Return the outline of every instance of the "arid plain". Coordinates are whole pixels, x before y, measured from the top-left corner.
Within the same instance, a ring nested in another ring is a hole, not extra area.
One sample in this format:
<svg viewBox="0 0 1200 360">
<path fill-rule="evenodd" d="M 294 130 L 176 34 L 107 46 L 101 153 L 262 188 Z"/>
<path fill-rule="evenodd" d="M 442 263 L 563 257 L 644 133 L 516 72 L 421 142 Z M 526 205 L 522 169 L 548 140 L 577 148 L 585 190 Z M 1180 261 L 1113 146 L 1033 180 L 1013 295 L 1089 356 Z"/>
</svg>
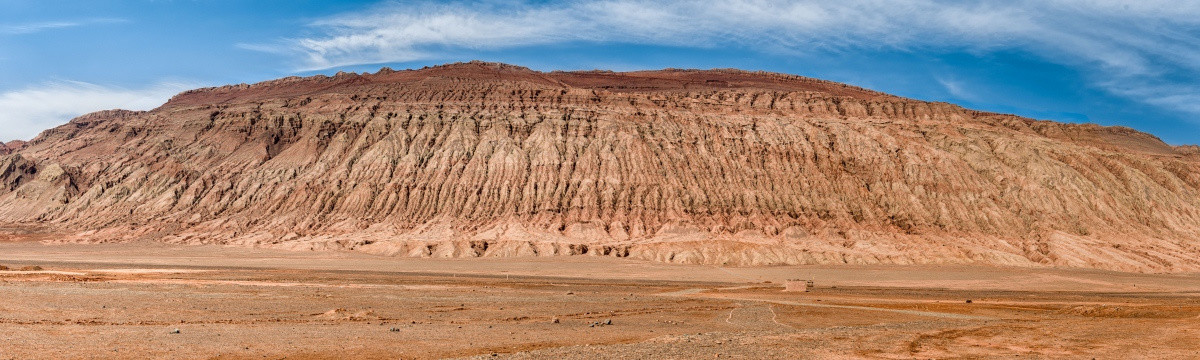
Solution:
<svg viewBox="0 0 1200 360">
<path fill-rule="evenodd" d="M 807 266 L 739 267 L 667 264 L 605 257 L 426 259 L 384 257 L 353 252 L 300 252 L 215 246 L 183 246 L 154 243 L 83 245 L 49 245 L 34 241 L 0 242 L 0 290 L 0 359 L 59 358 L 402 358 L 733 358 L 1192 358 L 1200 355 L 1200 275 L 1136 274 L 1094 270 L 965 266 Z M 814 279 L 816 287 L 807 293 L 783 292 L 782 282 L 790 278 Z"/>
</svg>

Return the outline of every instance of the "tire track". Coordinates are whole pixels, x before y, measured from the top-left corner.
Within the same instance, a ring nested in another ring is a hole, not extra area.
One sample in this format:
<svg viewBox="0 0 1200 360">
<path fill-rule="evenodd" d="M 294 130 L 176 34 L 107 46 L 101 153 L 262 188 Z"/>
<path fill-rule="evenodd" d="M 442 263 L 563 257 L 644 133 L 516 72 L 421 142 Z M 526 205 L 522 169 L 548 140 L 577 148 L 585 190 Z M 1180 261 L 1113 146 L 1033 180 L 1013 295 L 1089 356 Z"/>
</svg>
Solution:
<svg viewBox="0 0 1200 360">
<path fill-rule="evenodd" d="M 663 296 L 688 297 L 726 300 L 745 301 L 794 306 L 806 307 L 844 309 L 887 312 L 909 315 L 958 320 L 975 320 L 979 321 L 996 320 L 997 318 L 992 317 L 943 312 L 898 309 L 853 305 L 823 304 L 798 302 L 794 301 L 777 300 L 742 297 L 708 295 L 703 292 L 716 289 L 694 288 L 658 294 L 656 295 Z M 735 288 L 721 288 L 721 290 L 731 290 L 746 287 L 737 287 Z"/>
</svg>

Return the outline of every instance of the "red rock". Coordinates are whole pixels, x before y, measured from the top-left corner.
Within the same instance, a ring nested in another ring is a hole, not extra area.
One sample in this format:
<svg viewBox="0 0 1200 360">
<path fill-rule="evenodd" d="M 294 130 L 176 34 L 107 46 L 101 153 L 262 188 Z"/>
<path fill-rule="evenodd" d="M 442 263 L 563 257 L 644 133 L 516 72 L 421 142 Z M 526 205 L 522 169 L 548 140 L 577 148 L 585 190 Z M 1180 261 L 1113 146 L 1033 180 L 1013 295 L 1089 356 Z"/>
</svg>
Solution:
<svg viewBox="0 0 1200 360">
<path fill-rule="evenodd" d="M 312 250 L 350 249 L 390 255 L 432 257 L 598 255 L 687 263 L 758 265 L 831 263 L 1055 265 L 1134 271 L 1199 271 L 1200 263 L 1200 151 L 1167 145 L 1153 136 L 1125 128 L 1067 124 L 968 110 L 951 104 L 922 102 L 832 82 L 787 75 L 733 70 L 669 70 L 620 73 L 602 71 L 542 73 L 511 65 L 473 62 L 413 70 L 286 79 L 188 91 L 149 112 L 109 111 L 86 115 L 44 133 L 0 162 L 0 224 L 44 223 L 76 234 L 68 240 L 93 242 L 151 238 L 178 243 L 222 243 Z"/>
</svg>

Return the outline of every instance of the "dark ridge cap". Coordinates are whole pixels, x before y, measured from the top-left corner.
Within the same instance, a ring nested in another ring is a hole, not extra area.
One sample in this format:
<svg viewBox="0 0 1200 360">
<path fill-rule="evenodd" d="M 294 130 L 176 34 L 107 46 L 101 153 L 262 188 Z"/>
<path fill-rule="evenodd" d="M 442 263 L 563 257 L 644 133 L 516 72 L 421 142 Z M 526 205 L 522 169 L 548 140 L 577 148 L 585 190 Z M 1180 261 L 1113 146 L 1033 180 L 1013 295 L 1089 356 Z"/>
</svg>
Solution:
<svg viewBox="0 0 1200 360">
<path fill-rule="evenodd" d="M 513 73 L 524 73 L 534 75 L 543 75 L 543 73 L 525 67 L 495 62 L 474 61 L 460 62 L 424 67 L 420 69 L 394 70 L 388 67 L 383 67 L 374 74 L 368 72 L 360 73 L 341 71 L 332 76 L 320 74 L 305 77 L 297 76 L 291 76 L 257 82 L 252 84 L 244 83 L 210 87 L 206 87 L 183 91 L 170 98 L 163 106 L 180 103 L 185 98 L 195 95 L 227 93 L 231 94 L 247 90 L 260 89 L 295 83 L 303 83 L 336 86 L 342 83 L 348 84 L 357 81 L 384 79 L 389 75 L 405 73 L 413 74 L 428 73 L 432 75 L 441 72 L 446 72 L 464 68 L 473 68 Z M 320 91 L 325 89 L 317 89 L 314 91 Z"/>
<path fill-rule="evenodd" d="M 509 64 L 500 62 L 491 62 L 479 60 L 473 60 L 465 62 L 458 62 L 424 67 L 420 70 L 433 70 L 450 69 L 471 66 L 475 66 L 497 70 L 509 70 L 522 72 L 541 73 L 541 72 L 522 66 Z"/>
<path fill-rule="evenodd" d="M 882 92 L 837 82 L 795 75 L 763 71 L 750 71 L 730 68 L 708 69 L 684 69 L 670 68 L 659 70 L 643 70 L 623 72 L 604 70 L 539 72 L 526 67 L 497 62 L 474 60 L 466 62 L 458 62 L 399 71 L 384 67 L 373 74 L 339 71 L 333 77 L 321 74 L 305 77 L 291 76 L 249 84 L 244 83 L 188 90 L 175 95 L 162 106 L 181 104 L 198 105 L 207 101 L 218 103 L 234 100 L 247 90 L 267 90 L 257 96 L 298 96 L 304 93 L 316 93 L 340 86 L 362 82 L 389 81 L 410 76 L 429 76 L 454 75 L 462 69 L 464 75 L 494 73 L 501 76 L 519 76 L 515 79 L 545 82 L 559 86 L 568 86 L 558 77 L 564 75 L 621 76 L 648 78 L 656 74 L 727 74 L 739 76 L 734 81 L 762 82 L 766 84 L 773 82 L 785 87 L 788 81 L 819 85 L 835 92 L 840 89 L 870 97 L 883 97 L 912 100 Z M 298 86 L 293 92 L 279 88 L 290 84 L 300 84 L 313 87 L 308 91 Z M 753 84 L 742 84 L 734 87 L 753 87 Z M 686 79 L 674 79 L 673 81 L 689 81 Z M 819 92 L 829 92 L 819 89 L 813 89 Z"/>
<path fill-rule="evenodd" d="M 1062 123 L 1065 124 L 1069 124 L 1082 127 L 1080 128 L 1096 131 L 1102 131 L 1111 134 L 1130 136 L 1137 136 L 1146 137 L 1162 143 L 1166 146 L 1166 143 L 1156 136 L 1147 132 L 1143 132 L 1127 126 L 1119 125 L 1104 125 L 1093 123 Z"/>
<path fill-rule="evenodd" d="M 922 101 L 862 87 L 834 81 L 791 74 L 760 70 L 746 70 L 734 68 L 717 68 L 707 69 L 685 68 L 666 68 L 657 70 L 638 70 L 623 72 L 616 72 L 609 70 L 595 70 L 567 71 L 563 72 L 557 71 L 551 73 L 558 73 L 588 75 L 599 75 L 608 74 L 634 76 L 646 74 L 677 74 L 684 73 L 707 74 L 724 74 L 750 76 L 762 79 L 776 81 L 795 81 L 803 83 L 826 85 L 862 93 L 866 95 L 894 98 L 916 101 Z"/>
<path fill-rule="evenodd" d="M 146 113 L 148 111 L 137 111 L 121 109 L 111 109 L 109 110 L 105 110 L 97 111 L 85 114 L 72 119 L 67 123 L 72 124 L 86 123 L 97 120 L 108 120 L 112 118 L 118 118 L 134 116 Z"/>
<path fill-rule="evenodd" d="M 590 70 L 553 70 L 548 73 L 553 74 L 567 74 L 571 73 L 584 74 L 613 74 L 617 72 L 613 70 L 599 69 L 592 69 Z"/>
</svg>

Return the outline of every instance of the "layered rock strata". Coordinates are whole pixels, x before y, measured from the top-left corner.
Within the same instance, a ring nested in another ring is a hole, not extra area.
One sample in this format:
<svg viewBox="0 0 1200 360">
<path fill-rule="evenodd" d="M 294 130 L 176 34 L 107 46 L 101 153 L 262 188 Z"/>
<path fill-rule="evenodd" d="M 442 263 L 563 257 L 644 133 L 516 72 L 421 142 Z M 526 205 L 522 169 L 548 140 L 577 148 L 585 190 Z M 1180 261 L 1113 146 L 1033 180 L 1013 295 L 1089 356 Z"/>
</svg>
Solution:
<svg viewBox="0 0 1200 360">
<path fill-rule="evenodd" d="M 1085 267 L 1129 271 L 1175 272 L 1200 271 L 1200 150 L 1173 146 L 1132 129 L 1040 121 L 908 99 L 832 82 L 787 75 L 729 70 L 668 70 L 620 73 L 599 71 L 542 73 L 510 65 L 472 62 L 415 70 L 286 79 L 184 92 L 152 112 L 108 111 L 84 115 L 0 156 L 0 224 L 57 228 L 71 241 L 100 242 L 146 239 L 189 244 L 230 244 L 312 250 L 353 250 L 397 256 L 436 257 L 595 255 L 685 263 L 744 265 L 799 264 L 978 264 Z"/>
</svg>

